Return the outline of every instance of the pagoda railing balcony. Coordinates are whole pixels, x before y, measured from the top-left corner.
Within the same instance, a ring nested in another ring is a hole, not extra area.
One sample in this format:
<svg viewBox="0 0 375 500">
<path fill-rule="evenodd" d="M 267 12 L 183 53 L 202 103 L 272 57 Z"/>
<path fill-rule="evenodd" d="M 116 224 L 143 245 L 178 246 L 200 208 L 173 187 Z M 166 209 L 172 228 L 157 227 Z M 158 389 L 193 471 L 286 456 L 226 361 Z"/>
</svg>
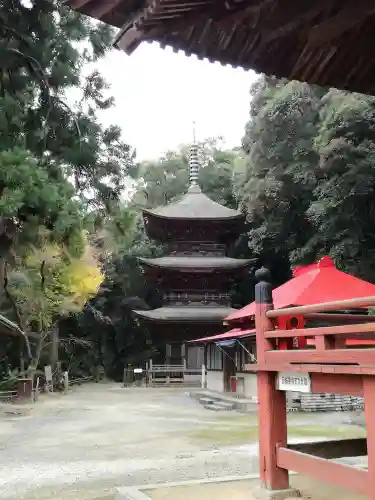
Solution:
<svg viewBox="0 0 375 500">
<path fill-rule="evenodd" d="M 212 305 L 229 306 L 230 302 L 230 297 L 228 293 L 196 293 L 174 292 L 168 292 L 163 295 L 163 303 L 170 305 L 190 305 L 194 304 L 196 306 L 203 305 L 205 306 Z"/>
<path fill-rule="evenodd" d="M 182 242 L 177 242 L 169 244 L 167 251 L 168 255 L 173 256 L 211 256 L 220 257 L 225 256 L 226 250 L 226 245 L 209 242 L 204 242 L 184 241 Z"/>
</svg>

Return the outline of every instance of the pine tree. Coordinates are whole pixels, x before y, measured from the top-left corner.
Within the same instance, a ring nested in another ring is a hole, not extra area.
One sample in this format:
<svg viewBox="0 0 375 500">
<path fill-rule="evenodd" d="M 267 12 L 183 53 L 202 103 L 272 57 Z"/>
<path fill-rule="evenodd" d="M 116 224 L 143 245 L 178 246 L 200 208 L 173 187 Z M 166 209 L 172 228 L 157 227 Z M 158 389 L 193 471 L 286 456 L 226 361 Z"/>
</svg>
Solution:
<svg viewBox="0 0 375 500">
<path fill-rule="evenodd" d="M 0 140 L 0 150 L 12 150 L 15 146 L 24 149 L 37 160 L 38 164 L 47 168 L 50 178 L 59 182 L 63 179 L 72 179 L 77 193 L 85 203 L 109 209 L 118 198 L 124 187 L 129 169 L 133 168 L 133 152 L 121 139 L 121 130 L 115 126 L 103 128 L 98 119 L 98 111 L 110 108 L 114 103 L 112 98 L 107 95 L 108 85 L 96 70 L 86 77 L 82 77 L 82 68 L 89 63 L 93 63 L 105 54 L 110 46 L 112 31 L 107 25 L 94 23 L 87 18 L 70 10 L 63 2 L 40 0 L 28 8 L 12 0 L 6 0 L 0 14 Z M 79 105 L 71 109 L 68 105 L 67 94 L 73 87 L 79 94 Z"/>
</svg>

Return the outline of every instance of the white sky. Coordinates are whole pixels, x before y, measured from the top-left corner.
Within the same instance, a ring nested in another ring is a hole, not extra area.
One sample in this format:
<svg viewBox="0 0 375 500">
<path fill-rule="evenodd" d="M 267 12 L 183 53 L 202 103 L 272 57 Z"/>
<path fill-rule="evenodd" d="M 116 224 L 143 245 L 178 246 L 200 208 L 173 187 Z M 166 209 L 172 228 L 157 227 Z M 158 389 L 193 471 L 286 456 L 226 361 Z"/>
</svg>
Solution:
<svg viewBox="0 0 375 500">
<path fill-rule="evenodd" d="M 114 108 L 102 113 L 101 118 L 104 124 L 118 124 L 122 127 L 124 140 L 137 149 L 137 158 L 141 160 L 155 158 L 168 150 L 177 148 L 180 144 L 192 141 L 192 124 L 195 119 L 197 140 L 201 140 L 210 137 L 223 136 L 228 147 L 239 146 L 244 132 L 244 126 L 249 116 L 249 87 L 256 77 L 255 73 L 200 61 L 195 57 L 187 57 L 181 53 L 175 54 L 169 49 L 162 49 L 156 44 L 143 44 L 130 56 L 115 49 L 96 65 L 111 86 L 111 94 L 115 97 L 116 103 Z"/>
</svg>

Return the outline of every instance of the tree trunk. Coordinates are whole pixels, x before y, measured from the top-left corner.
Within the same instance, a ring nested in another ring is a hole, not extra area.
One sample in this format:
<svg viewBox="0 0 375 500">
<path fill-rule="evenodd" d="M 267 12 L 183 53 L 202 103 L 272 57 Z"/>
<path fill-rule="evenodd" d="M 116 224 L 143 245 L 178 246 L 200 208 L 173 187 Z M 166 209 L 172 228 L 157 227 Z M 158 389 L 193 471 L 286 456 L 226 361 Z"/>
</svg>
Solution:
<svg viewBox="0 0 375 500">
<path fill-rule="evenodd" d="M 20 370 L 21 376 L 24 376 L 25 372 L 25 365 L 24 346 L 24 338 L 20 336 L 19 339 L 19 344 L 20 362 Z"/>
<path fill-rule="evenodd" d="M 53 371 L 57 370 L 59 365 L 59 328 L 58 323 L 57 321 L 53 323 L 51 331 L 50 355 L 50 364 L 52 368 Z"/>
</svg>

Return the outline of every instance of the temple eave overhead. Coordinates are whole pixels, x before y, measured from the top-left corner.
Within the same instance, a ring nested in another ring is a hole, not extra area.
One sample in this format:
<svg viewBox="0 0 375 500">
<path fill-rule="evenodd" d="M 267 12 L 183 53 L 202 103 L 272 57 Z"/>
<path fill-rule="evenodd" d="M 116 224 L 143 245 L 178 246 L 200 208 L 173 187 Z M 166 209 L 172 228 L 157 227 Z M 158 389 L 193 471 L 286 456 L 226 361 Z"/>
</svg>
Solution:
<svg viewBox="0 0 375 500">
<path fill-rule="evenodd" d="M 142 319 L 154 322 L 171 322 L 175 323 L 182 322 L 194 322 L 201 321 L 222 323 L 223 319 L 230 314 L 234 313 L 236 310 L 229 307 L 208 307 L 204 306 L 190 307 L 191 306 L 180 307 L 174 306 L 176 307 L 163 307 L 152 310 L 146 310 L 142 311 L 138 310 L 134 311 L 137 316 Z"/>
</svg>

